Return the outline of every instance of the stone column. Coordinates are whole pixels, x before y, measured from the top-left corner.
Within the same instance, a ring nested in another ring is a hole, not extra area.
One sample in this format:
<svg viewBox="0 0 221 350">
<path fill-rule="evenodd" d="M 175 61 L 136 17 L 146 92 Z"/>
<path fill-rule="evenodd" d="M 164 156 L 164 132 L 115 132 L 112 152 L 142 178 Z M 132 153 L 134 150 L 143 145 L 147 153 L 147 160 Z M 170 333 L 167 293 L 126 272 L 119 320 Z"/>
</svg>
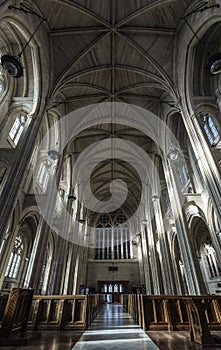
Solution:
<svg viewBox="0 0 221 350">
<path fill-rule="evenodd" d="M 183 121 L 185 126 L 193 149 L 197 159 L 199 168 L 204 182 L 203 187 L 204 187 L 204 191 L 208 193 L 208 196 L 211 200 L 218 219 L 220 226 L 221 224 L 221 185 L 220 187 L 221 179 L 220 172 L 216 164 L 212 154 L 211 150 L 199 125 L 198 119 L 191 107 L 192 106 L 187 106 L 187 102 L 184 101 L 185 108 L 183 108 L 182 113 Z"/>
<path fill-rule="evenodd" d="M 26 283 L 27 286 L 33 288 L 35 291 L 35 293 L 39 292 L 39 288 L 42 271 L 43 266 L 45 259 L 46 249 L 49 235 L 50 231 L 50 228 L 41 216 L 38 226 L 30 258 L 25 279 Z"/>
<path fill-rule="evenodd" d="M 71 210 L 72 203 L 71 202 L 67 202 L 67 204 L 63 211 L 62 211 L 60 220 L 61 222 L 61 228 L 60 237 L 58 237 L 58 248 L 56 260 L 56 272 L 55 270 L 56 276 L 53 291 L 54 294 L 63 294 L 65 280 L 67 272 L 70 273 L 70 270 L 66 272 L 67 266 L 68 257 L 69 249 L 68 251 L 69 235 L 69 229 L 70 225 L 69 225 L 71 218 L 70 214 Z"/>
<path fill-rule="evenodd" d="M 147 221 L 143 222 L 143 228 L 141 231 L 142 247 L 143 259 L 144 273 L 146 289 L 146 294 L 151 295 L 149 294 L 153 294 L 152 287 L 151 268 L 150 264 L 149 255 L 148 238 L 146 224 L 147 226 Z"/>
<path fill-rule="evenodd" d="M 162 293 L 160 278 L 159 263 L 158 258 L 156 252 L 156 241 L 155 239 L 151 221 L 151 215 L 149 210 L 147 210 L 147 228 L 148 244 L 148 248 L 150 256 L 150 261 L 152 277 L 153 289 L 153 294 L 154 294 L 158 295 Z M 149 208 L 151 204 L 149 202 Z"/>
<path fill-rule="evenodd" d="M 175 224 L 177 232 L 177 236 L 181 255 L 184 266 L 184 270 L 188 288 L 189 295 L 190 294 L 196 295 L 206 293 L 206 288 L 204 283 L 195 251 L 190 238 L 185 216 L 184 216 L 183 212 L 182 207 L 184 200 L 183 196 L 178 189 L 179 188 L 177 184 L 176 173 L 173 169 L 173 160 L 163 159 L 163 165 L 165 177 L 167 184 L 168 191 Z"/>
<path fill-rule="evenodd" d="M 136 241 L 137 239 L 138 254 L 139 270 L 140 274 L 140 278 L 141 284 L 144 284 L 144 275 L 145 277 L 144 267 L 143 254 L 142 243 L 141 234 L 137 234 Z"/>
<path fill-rule="evenodd" d="M 56 163 L 52 164 L 51 169 L 51 173 L 48 181 L 47 188 L 47 201 L 44 205 L 43 209 L 45 212 L 41 214 L 47 219 L 47 223 L 43 217 L 41 217 L 33 246 L 29 265 L 27 271 L 27 276 L 26 280 L 33 289 L 39 290 L 40 281 L 42 272 L 43 265 L 45 261 L 45 257 L 47 244 L 49 235 L 52 225 L 54 218 L 54 212 L 56 203 L 56 199 L 58 194 L 56 186 L 53 186 L 55 175 L 60 179 L 61 163 L 61 159 L 58 164 Z M 38 203 L 43 203 L 45 199 L 44 194 L 36 194 L 36 198 Z"/>
<path fill-rule="evenodd" d="M 30 118 L 26 125 L 18 145 L 15 149 L 11 151 L 12 155 L 12 162 L 13 164 L 9 167 L 6 181 L 2 190 L 0 200 L 0 241 L 2 241 L 6 227 L 7 229 L 8 220 L 11 216 L 15 207 L 18 194 L 27 173 L 29 169 L 28 168 L 31 156 L 35 146 L 35 142 L 40 128 L 44 112 L 40 112 L 38 116 L 28 117 Z"/>
<path fill-rule="evenodd" d="M 63 293 L 64 275 L 66 269 L 67 261 L 67 252 L 68 254 L 67 245 L 67 241 L 62 237 L 58 237 L 58 243 L 57 241 L 58 246 L 56 260 L 56 266 L 54 282 L 53 287 L 53 294 L 61 294 Z"/>
<path fill-rule="evenodd" d="M 72 248 L 72 253 L 70 269 L 69 279 L 68 286 L 68 294 L 72 294 L 73 290 L 74 279 L 75 271 L 76 258 L 77 254 L 77 250 L 78 246 L 75 244 L 73 244 L 71 250 Z"/>
<path fill-rule="evenodd" d="M 167 294 L 175 294 L 176 290 L 175 291 L 174 278 L 171 264 L 170 253 L 168 247 L 166 235 L 166 231 L 164 225 L 162 213 L 160 203 L 159 197 L 155 194 L 152 198 L 154 210 L 157 229 L 159 240 L 160 250 L 161 254 L 162 274 L 163 283 L 164 287 L 164 293 Z"/>
</svg>

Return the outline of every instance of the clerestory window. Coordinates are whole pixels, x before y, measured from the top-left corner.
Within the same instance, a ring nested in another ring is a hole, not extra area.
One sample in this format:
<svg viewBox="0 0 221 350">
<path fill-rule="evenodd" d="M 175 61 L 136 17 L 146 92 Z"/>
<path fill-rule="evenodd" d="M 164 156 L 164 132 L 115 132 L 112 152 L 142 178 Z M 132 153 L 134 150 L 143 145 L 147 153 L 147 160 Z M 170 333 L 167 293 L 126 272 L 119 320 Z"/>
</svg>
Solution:
<svg viewBox="0 0 221 350">
<path fill-rule="evenodd" d="M 219 135 L 218 130 L 211 116 L 212 115 L 206 114 L 205 113 L 202 117 L 203 124 L 203 128 L 208 140 L 209 140 L 210 144 L 214 146 L 215 145 L 217 144 L 220 138 Z"/>
<path fill-rule="evenodd" d="M 45 191 L 46 190 L 49 178 L 49 163 L 48 165 L 47 161 L 43 161 L 40 166 L 37 177 L 38 182 L 40 185 L 43 191 Z"/>
<path fill-rule="evenodd" d="M 16 147 L 18 143 L 23 131 L 25 126 L 26 120 L 27 119 L 25 115 L 18 115 L 9 133 L 9 137 L 12 142 L 13 140 L 13 142 Z"/>
</svg>

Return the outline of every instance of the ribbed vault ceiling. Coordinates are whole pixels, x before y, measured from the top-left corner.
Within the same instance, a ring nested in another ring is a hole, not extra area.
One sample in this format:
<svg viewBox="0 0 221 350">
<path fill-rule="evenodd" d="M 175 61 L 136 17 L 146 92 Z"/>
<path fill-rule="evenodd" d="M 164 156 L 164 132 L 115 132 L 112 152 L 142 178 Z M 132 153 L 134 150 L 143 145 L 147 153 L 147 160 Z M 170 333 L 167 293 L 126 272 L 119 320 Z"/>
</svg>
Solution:
<svg viewBox="0 0 221 350">
<path fill-rule="evenodd" d="M 53 62 L 53 81 L 50 99 L 53 104 L 57 101 L 65 101 L 66 113 L 91 104 L 103 102 L 123 102 L 140 106 L 158 115 L 162 105 L 162 100 L 169 96 L 171 100 L 176 99 L 175 86 L 175 67 L 174 52 L 178 27 L 181 19 L 190 8 L 203 1 L 192 2 L 191 0 L 63 0 L 35 0 L 36 5 L 47 20 L 50 31 Z M 127 213 L 136 209 L 140 196 L 141 187 L 135 169 L 125 162 L 108 160 L 94 169 L 91 186 L 96 196 L 101 200 L 107 200 L 110 195 L 110 181 L 119 176 L 127 183 L 129 192 L 124 208 Z M 69 145 L 68 152 L 75 154 L 75 158 L 92 142 L 113 136 L 112 126 L 100 125 L 83 132 Z M 141 134 L 138 130 L 115 125 L 115 136 L 131 140 L 148 152 L 153 148 L 153 142 L 146 136 Z"/>
<path fill-rule="evenodd" d="M 72 108 L 78 108 L 87 104 L 107 100 L 118 100 L 139 105 L 157 111 L 158 104 L 156 103 L 165 91 L 169 92 L 173 97 L 174 93 L 174 58 L 173 54 L 178 24 L 192 2 L 191 0 L 119 0 L 93 0 L 89 1 L 83 0 L 74 1 L 70 0 L 37 0 L 36 4 L 40 9 L 43 15 L 47 20 L 50 29 L 53 58 L 53 82 L 52 96 L 57 99 L 59 94 L 72 104 Z"/>
</svg>

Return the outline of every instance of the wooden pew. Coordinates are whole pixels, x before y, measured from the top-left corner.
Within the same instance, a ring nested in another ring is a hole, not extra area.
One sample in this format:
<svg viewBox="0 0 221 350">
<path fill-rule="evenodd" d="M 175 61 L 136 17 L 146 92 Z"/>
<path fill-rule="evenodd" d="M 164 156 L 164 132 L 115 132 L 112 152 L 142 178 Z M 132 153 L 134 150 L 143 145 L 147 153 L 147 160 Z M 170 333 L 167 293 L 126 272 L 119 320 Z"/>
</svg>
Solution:
<svg viewBox="0 0 221 350">
<path fill-rule="evenodd" d="M 33 298 L 33 303 L 29 319 L 28 327 L 32 330 L 67 330 L 71 329 L 78 330 L 84 330 L 86 326 L 86 319 L 87 295 L 47 295 L 43 296 L 39 295 L 35 295 Z"/>
<path fill-rule="evenodd" d="M 7 300 L 7 303 L 5 307 L 0 330 L 0 345 L 24 345 L 27 343 L 27 339 L 25 338 L 26 328 L 27 330 L 28 317 L 31 306 L 33 294 L 33 290 L 17 288 L 13 288 L 10 292 L 9 296 Z"/>
<path fill-rule="evenodd" d="M 185 302 L 187 306 L 190 328 L 190 340 L 198 343 L 204 346 L 208 346 L 215 345 L 215 341 L 211 334 L 209 330 L 208 324 L 206 316 L 206 308 L 205 301 L 201 299 L 186 299 Z"/>
<path fill-rule="evenodd" d="M 35 295 L 33 298 L 32 308 L 30 313 L 28 326 L 30 330 L 75 330 L 84 331 L 97 315 L 104 303 L 104 295 L 98 295 L 92 294 L 90 295 Z"/>
<path fill-rule="evenodd" d="M 205 315 L 206 321 L 210 330 L 221 330 L 221 296 L 168 296 L 160 295 L 158 296 L 137 294 L 139 295 L 128 295 L 128 310 L 129 312 L 144 330 L 190 330 L 190 322 L 186 300 L 198 301 L 199 300 L 205 304 Z M 137 302 L 134 301 L 136 297 Z"/>
</svg>

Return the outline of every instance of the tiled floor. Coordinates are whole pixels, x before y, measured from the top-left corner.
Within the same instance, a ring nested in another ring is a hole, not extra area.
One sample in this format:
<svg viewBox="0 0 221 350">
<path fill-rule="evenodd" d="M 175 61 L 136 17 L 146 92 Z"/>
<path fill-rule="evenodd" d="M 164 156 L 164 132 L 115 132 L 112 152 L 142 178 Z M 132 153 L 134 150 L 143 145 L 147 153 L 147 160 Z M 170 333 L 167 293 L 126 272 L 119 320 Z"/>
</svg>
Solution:
<svg viewBox="0 0 221 350">
<path fill-rule="evenodd" d="M 0 350 L 20 350 L 24 349 L 25 350 L 71 350 L 82 334 L 82 332 L 64 331 L 57 331 L 59 332 L 53 331 L 42 331 L 39 339 L 31 340 L 29 344 L 23 347 L 15 346 L 0 346 Z M 35 336 L 36 334 L 38 332 L 35 332 Z"/>
<path fill-rule="evenodd" d="M 212 347 L 203 347 L 200 345 L 196 343 L 189 340 L 189 333 L 184 331 L 175 331 L 171 332 L 167 331 L 148 331 L 147 333 L 150 337 L 156 344 L 159 348 L 161 350 L 202 350 L 200 349 L 207 350 L 221 350 L 221 332 L 219 331 L 215 331 L 211 332 L 213 336 L 219 343 L 220 344 L 215 345 Z"/>
<path fill-rule="evenodd" d="M 159 349 L 148 336 L 135 322 L 130 315 L 124 312 L 122 306 L 118 304 L 107 304 L 102 311 L 72 349 L 73 350 L 143 350 L 159 350 Z"/>
</svg>

